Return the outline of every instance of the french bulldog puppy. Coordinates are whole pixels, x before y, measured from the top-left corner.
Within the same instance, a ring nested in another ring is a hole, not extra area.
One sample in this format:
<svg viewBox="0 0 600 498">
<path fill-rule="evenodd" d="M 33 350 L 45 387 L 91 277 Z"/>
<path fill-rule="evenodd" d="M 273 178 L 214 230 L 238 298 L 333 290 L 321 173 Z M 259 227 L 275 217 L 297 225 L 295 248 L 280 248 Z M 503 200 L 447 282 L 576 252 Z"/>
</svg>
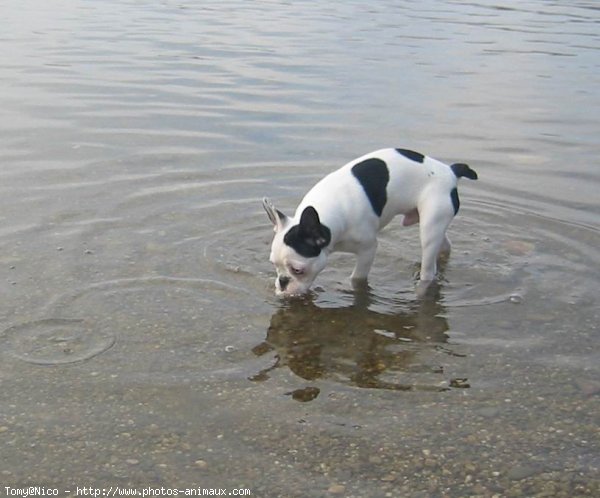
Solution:
<svg viewBox="0 0 600 498">
<path fill-rule="evenodd" d="M 267 197 L 263 199 L 263 205 L 274 227 L 275 234 L 271 246 L 270 261 L 274 264 L 277 274 L 275 284 L 276 294 L 287 296 L 305 294 L 317 276 L 326 266 L 328 257 L 334 250 L 356 254 L 356 264 L 351 276 L 353 281 L 366 280 L 376 253 L 378 232 L 397 215 L 403 215 L 402 224 L 407 226 L 419 223 L 422 254 L 420 276 L 416 294 L 423 294 L 436 275 L 436 264 L 439 254 L 450 252 L 450 242 L 446 235 L 446 230 L 459 209 L 458 179 L 462 177 L 477 180 L 477 173 L 467 165 L 460 163 L 449 165 L 410 150 L 389 148 L 379 150 L 357 158 L 321 179 L 303 198 L 293 217 L 288 217 L 274 207 Z"/>
</svg>

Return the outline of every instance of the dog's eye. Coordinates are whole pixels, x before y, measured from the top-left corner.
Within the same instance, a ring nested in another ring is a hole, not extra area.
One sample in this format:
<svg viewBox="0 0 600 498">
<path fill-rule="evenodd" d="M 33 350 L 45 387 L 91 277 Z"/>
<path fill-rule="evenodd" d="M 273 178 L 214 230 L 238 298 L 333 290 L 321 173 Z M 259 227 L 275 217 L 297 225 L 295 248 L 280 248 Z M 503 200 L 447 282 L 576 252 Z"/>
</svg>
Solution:
<svg viewBox="0 0 600 498">
<path fill-rule="evenodd" d="M 301 268 L 291 267 L 291 272 L 296 275 L 301 275 L 304 273 L 304 269 Z"/>
</svg>

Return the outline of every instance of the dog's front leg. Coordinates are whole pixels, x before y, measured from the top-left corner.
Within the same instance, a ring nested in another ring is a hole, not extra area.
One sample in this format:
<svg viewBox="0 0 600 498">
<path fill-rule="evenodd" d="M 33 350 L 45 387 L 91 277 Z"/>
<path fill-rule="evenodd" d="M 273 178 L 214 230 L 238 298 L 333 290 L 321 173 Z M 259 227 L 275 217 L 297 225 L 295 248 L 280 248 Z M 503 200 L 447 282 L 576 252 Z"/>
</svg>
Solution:
<svg viewBox="0 0 600 498">
<path fill-rule="evenodd" d="M 377 248 L 377 243 L 376 240 L 373 244 L 365 248 L 362 248 L 357 254 L 356 264 L 351 276 L 352 281 L 366 280 L 367 278 L 374 260 Z"/>
</svg>

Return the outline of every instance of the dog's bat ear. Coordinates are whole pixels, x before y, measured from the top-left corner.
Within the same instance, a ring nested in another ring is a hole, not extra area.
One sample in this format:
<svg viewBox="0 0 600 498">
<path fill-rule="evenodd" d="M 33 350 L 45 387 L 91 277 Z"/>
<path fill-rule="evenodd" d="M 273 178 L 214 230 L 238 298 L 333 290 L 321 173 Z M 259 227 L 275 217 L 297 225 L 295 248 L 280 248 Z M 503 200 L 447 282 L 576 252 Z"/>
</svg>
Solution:
<svg viewBox="0 0 600 498">
<path fill-rule="evenodd" d="M 273 203 L 269 199 L 265 197 L 262 201 L 263 206 L 268 216 L 274 227 L 274 231 L 277 231 L 282 228 L 285 223 L 287 219 L 286 215 L 281 212 L 274 207 Z"/>
<path fill-rule="evenodd" d="M 300 233 L 304 236 L 306 242 L 320 249 L 328 245 L 331 239 L 331 233 L 328 227 L 321 224 L 319 216 L 316 210 L 312 206 L 308 206 L 304 210 L 301 215 L 299 226 Z"/>
</svg>

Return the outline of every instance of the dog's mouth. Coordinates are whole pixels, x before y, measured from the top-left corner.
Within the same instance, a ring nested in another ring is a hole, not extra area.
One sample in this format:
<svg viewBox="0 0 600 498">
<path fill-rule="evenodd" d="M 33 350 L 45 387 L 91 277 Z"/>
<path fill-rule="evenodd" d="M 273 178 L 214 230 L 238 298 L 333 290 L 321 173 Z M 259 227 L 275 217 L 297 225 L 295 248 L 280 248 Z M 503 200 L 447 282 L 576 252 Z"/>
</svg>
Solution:
<svg viewBox="0 0 600 498">
<path fill-rule="evenodd" d="M 309 293 L 309 289 L 308 288 L 303 290 L 283 290 L 276 288 L 275 292 L 277 296 L 281 297 L 290 298 L 295 298 L 302 297 L 308 294 Z"/>
<path fill-rule="evenodd" d="M 304 292 L 300 293 L 300 292 L 293 293 L 283 292 L 276 292 L 276 296 L 280 299 L 282 304 L 284 307 L 291 306 L 295 305 L 296 303 L 311 302 L 318 297 L 313 290 L 309 289 Z"/>
<path fill-rule="evenodd" d="M 310 286 L 303 285 L 293 280 L 286 284 L 286 287 L 282 289 L 280 285 L 279 279 L 276 279 L 275 290 L 276 295 L 280 297 L 291 298 L 296 298 L 304 296 L 308 294 L 310 290 Z"/>
</svg>

